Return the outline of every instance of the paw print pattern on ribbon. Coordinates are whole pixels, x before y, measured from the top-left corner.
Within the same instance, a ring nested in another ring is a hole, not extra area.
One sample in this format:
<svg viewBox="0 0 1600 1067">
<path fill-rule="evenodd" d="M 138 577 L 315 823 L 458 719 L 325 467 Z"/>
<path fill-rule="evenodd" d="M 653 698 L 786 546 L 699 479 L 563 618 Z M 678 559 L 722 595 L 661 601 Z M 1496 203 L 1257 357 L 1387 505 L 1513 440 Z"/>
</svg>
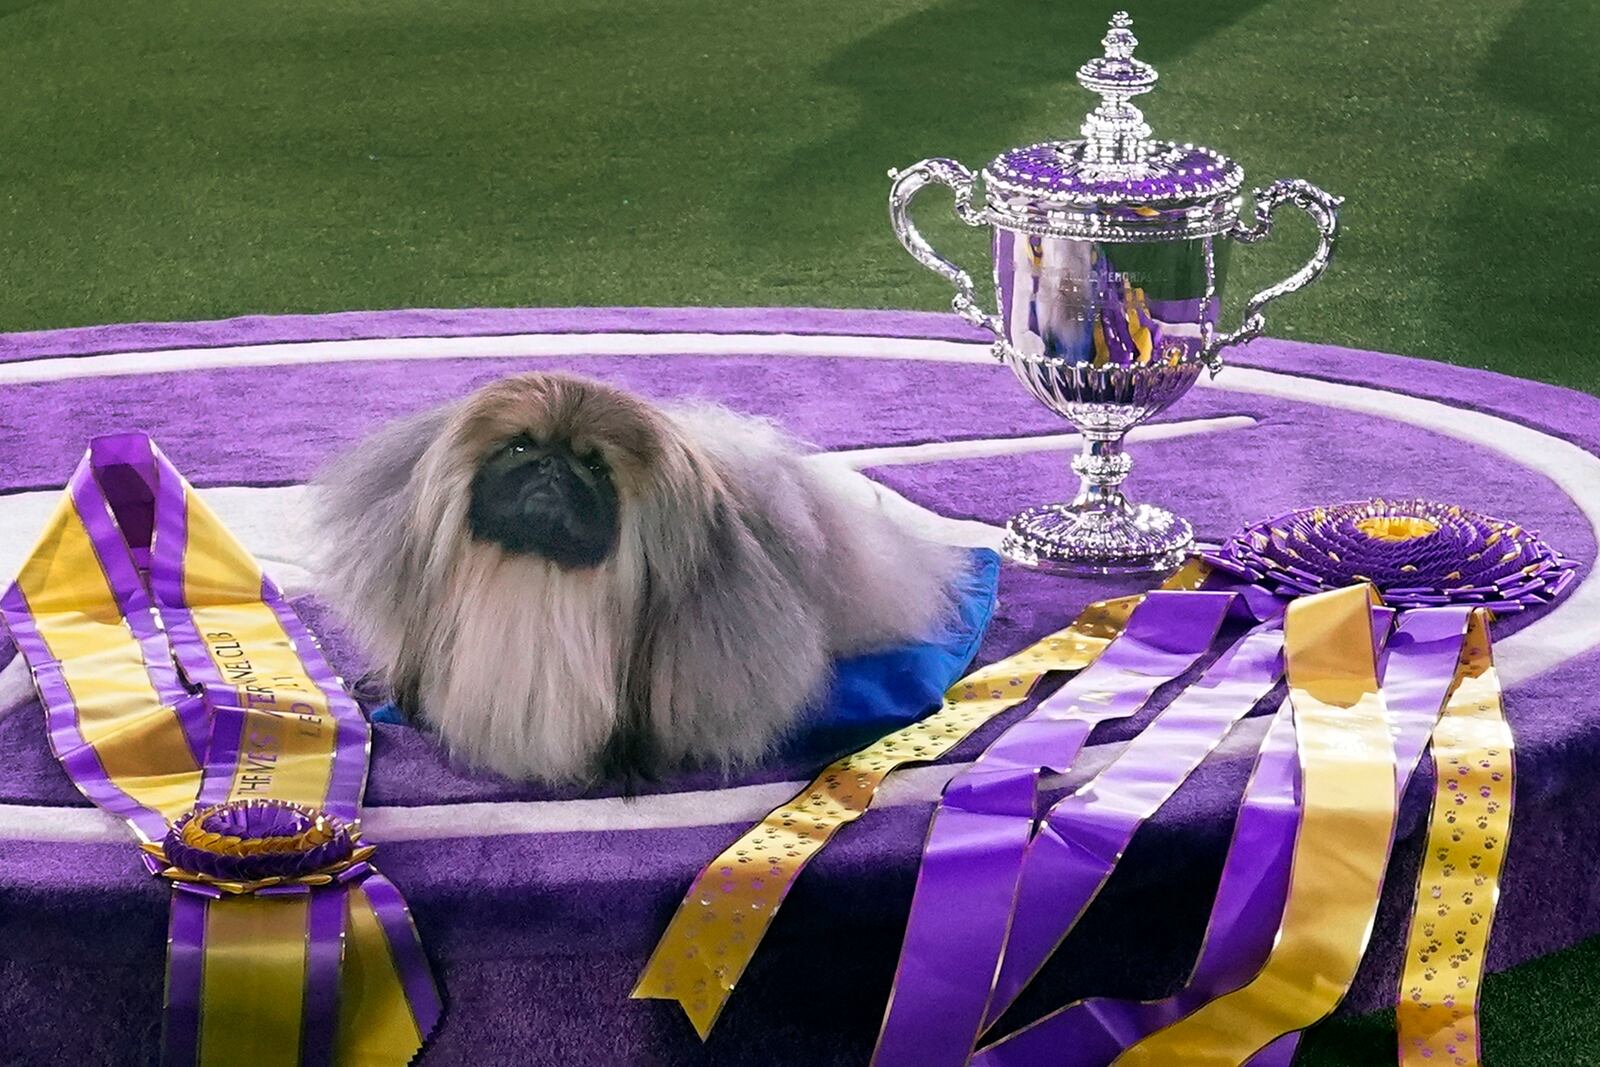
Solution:
<svg viewBox="0 0 1600 1067">
<path fill-rule="evenodd" d="M 830 764 L 799 795 L 773 811 L 714 860 L 697 877 L 655 949 L 631 997 L 678 1000 L 703 1040 L 709 1034 L 733 989 L 755 953 L 772 917 L 803 868 L 837 830 L 866 812 L 884 779 L 902 764 L 936 761 L 988 721 L 1025 700 L 1040 678 L 1051 672 L 1080 670 L 1092 663 L 1122 630 L 1142 597 L 1132 596 L 1090 604 L 1070 626 L 1008 658 L 980 669 L 949 688 L 938 711 Z M 1162 584 L 1165 589 L 1196 589 L 1210 576 L 1209 566 L 1192 560 Z"/>
<path fill-rule="evenodd" d="M 1398 1003 L 1399 1059 L 1403 1067 L 1482 1067 L 1477 1010 L 1486 948 L 1498 893 L 1498 879 L 1510 830 L 1513 778 L 1513 740 L 1503 713 L 1500 688 L 1492 661 L 1484 611 L 1473 615 L 1454 688 L 1432 737 L 1432 753 L 1436 777 L 1435 795 L 1408 941 Z"/>
</svg>

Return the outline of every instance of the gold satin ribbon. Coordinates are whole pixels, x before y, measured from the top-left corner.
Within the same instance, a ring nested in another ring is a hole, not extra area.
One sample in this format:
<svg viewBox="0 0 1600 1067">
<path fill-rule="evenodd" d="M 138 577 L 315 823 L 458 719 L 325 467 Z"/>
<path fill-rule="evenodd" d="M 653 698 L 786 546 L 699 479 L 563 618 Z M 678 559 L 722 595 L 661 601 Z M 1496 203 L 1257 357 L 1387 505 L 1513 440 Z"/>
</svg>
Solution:
<svg viewBox="0 0 1600 1067">
<path fill-rule="evenodd" d="M 185 598 L 196 627 L 217 670 L 232 688 L 246 714 L 245 733 L 228 799 L 271 798 L 318 807 L 324 802 L 332 771 L 338 730 L 326 696 L 307 672 L 277 614 L 261 599 L 262 573 L 259 565 L 192 489 L 185 486 L 188 539 L 184 562 Z M 299 1026 L 305 959 L 307 897 L 228 896 L 208 903 L 200 1067 L 229 1067 L 237 1063 L 295 1065 L 299 1060 Z M 388 1067 L 409 1062 L 423 1044 L 386 936 L 366 893 L 357 884 L 348 891 L 339 986 L 340 1007 L 336 1039 L 340 1067 L 369 1064 Z M 277 1014 L 265 1016 L 260 1001 L 271 998 Z"/>
<path fill-rule="evenodd" d="M 72 696 L 79 734 L 93 750 L 111 783 L 134 800 L 172 822 L 193 805 L 202 773 L 190 750 L 174 707 L 161 701 L 146 670 L 142 650 L 127 625 L 70 492 L 65 494 L 16 578 L 36 627 Z M 66 759 L 70 752 L 56 751 L 57 759 Z"/>
<path fill-rule="evenodd" d="M 1514 741 L 1503 712 L 1500 687 L 1493 663 L 1486 612 L 1477 611 L 1470 621 L 1456 684 L 1431 739 L 1436 781 L 1426 847 L 1411 920 L 1397 1012 L 1401 1067 L 1480 1067 L 1481 1051 L 1477 1010 L 1487 944 L 1498 900 L 1499 877 L 1512 825 Z"/>
<path fill-rule="evenodd" d="M 1051 672 L 1079 670 L 1093 662 L 1122 629 L 1142 597 L 1137 595 L 1093 603 L 1067 628 L 1006 659 L 982 668 L 950 687 L 940 710 L 828 765 L 803 791 L 771 813 L 714 859 L 695 880 L 648 961 L 630 997 L 677 1000 L 703 1041 L 709 1034 L 760 943 L 776 911 L 802 869 L 839 829 L 867 811 L 884 779 L 901 765 L 935 761 L 997 715 L 1023 701 L 1042 677 Z M 1207 564 L 1192 559 L 1162 584 L 1165 589 L 1197 589 L 1211 572 Z"/>
<path fill-rule="evenodd" d="M 235 690 L 236 706 L 245 710 L 244 740 L 227 800 L 271 798 L 318 807 L 325 801 L 338 731 L 326 696 L 308 673 L 274 610 L 261 599 L 263 575 L 258 564 L 193 490 L 185 486 L 188 537 L 183 570 L 185 600 L 207 652 L 221 677 Z"/>
<path fill-rule="evenodd" d="M 427 1036 L 420 1032 L 411 1011 L 388 938 L 364 890 L 358 884 L 349 890 L 346 919 L 345 952 L 341 971 L 339 995 L 340 999 L 335 1062 L 341 1067 L 392 1067 L 412 1061 Z"/>
<path fill-rule="evenodd" d="M 1288 609 L 1285 628 L 1286 665 L 1302 776 L 1302 819 L 1280 933 L 1266 962 L 1253 980 L 1129 1048 L 1114 1062 L 1119 1067 L 1238 1067 L 1276 1038 L 1316 1022 L 1333 1009 L 1346 992 L 1367 945 L 1388 860 L 1396 814 L 1394 754 L 1376 672 L 1369 608 L 1374 596 L 1370 586 L 1362 585 L 1295 600 Z"/>
<path fill-rule="evenodd" d="M 202 1019 L 198 1060 L 199 1067 L 295 1067 L 299 1064 L 304 985 L 307 969 L 307 923 L 310 897 L 302 894 L 288 897 L 235 896 L 209 901 L 206 908 L 203 975 L 201 990 Z"/>
</svg>

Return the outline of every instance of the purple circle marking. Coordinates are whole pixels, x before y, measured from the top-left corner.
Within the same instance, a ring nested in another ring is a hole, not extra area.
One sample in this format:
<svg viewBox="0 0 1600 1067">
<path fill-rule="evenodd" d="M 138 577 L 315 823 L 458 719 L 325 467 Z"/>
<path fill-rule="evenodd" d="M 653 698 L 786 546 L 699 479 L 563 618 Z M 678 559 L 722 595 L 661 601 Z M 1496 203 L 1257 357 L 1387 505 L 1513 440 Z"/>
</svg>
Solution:
<svg viewBox="0 0 1600 1067">
<path fill-rule="evenodd" d="M 91 434 L 144 428 L 198 485 L 278 485 L 302 482 L 321 459 L 384 419 L 514 370 L 553 366 L 594 374 L 658 397 L 699 395 L 774 418 L 828 450 L 991 441 L 1068 432 L 996 364 L 893 358 L 850 353 L 806 358 L 729 351 L 707 357 L 691 336 L 675 351 L 659 335 L 697 334 L 978 341 L 950 315 L 868 311 L 608 308 L 389 312 L 121 326 L 0 336 L 0 369 L 27 365 L 41 374 L 0 388 L 0 495 L 61 487 Z M 909 803 L 876 809 L 841 835 L 803 877 L 710 1042 L 702 1047 L 671 1005 L 626 1000 L 627 991 L 686 884 L 744 825 L 689 825 L 384 842 L 383 869 L 404 892 L 451 1006 L 423 1064 L 497 1058 L 528 1063 L 558 1047 L 565 1063 L 736 1064 L 756 1049 L 767 1064 L 859 1064 L 873 1046 L 931 804 Z M 1600 399 L 1550 386 L 1396 356 L 1267 339 L 1232 353 L 1234 365 L 1322 383 L 1292 399 L 1255 392 L 1199 388 L 1163 416 L 1170 423 L 1243 415 L 1233 428 L 1135 444 L 1131 492 L 1181 511 L 1214 543 L 1245 524 L 1310 504 L 1375 497 L 1441 499 L 1536 529 L 1587 578 L 1597 544 L 1586 514 L 1548 475 L 1508 461 L 1492 440 L 1467 442 L 1393 418 L 1318 403 L 1317 390 L 1354 385 L 1489 415 L 1600 453 Z M 131 845 L 18 839 L 0 849 L 0 916 L 19 917 L 6 927 L 10 981 L 0 1002 L 33 1022 L 16 1034 L 21 1058 L 133 1064 L 154 1058 L 168 902 L 164 886 L 144 875 Z M 1600 803 L 1600 719 L 1592 712 L 1600 655 L 1590 650 L 1511 687 L 1506 706 L 1519 740 L 1517 814 L 1490 963 L 1498 969 L 1600 932 L 1600 904 L 1577 858 L 1600 855 L 1600 822 L 1580 816 Z M 1172 888 L 1213 883 L 1249 762 L 1238 753 L 1209 761 L 1135 839 L 1115 877 L 1043 977 L 1036 1009 L 1087 993 L 1157 996 L 1187 968 L 1209 904 L 1208 893 Z M 370 341 L 547 334 L 652 334 L 658 355 L 366 360 L 61 378 L 54 370 L 108 353 L 359 339 Z M 1071 494 L 1066 451 L 1034 450 L 883 465 L 866 473 L 913 501 L 944 515 L 994 524 L 1018 507 Z M 563 801 L 573 795 L 463 772 L 417 730 L 377 725 L 368 805 L 385 808 Z M 1008 569 L 982 660 L 992 660 L 1067 622 L 1088 599 L 1138 588 L 1138 580 L 1071 582 Z M 37 709 L 0 718 L 0 804 L 70 809 L 85 804 L 52 761 Z M 1397 896 L 1380 913 L 1371 954 L 1347 1008 L 1372 1009 L 1391 997 L 1406 914 Z M 693 806 L 697 791 L 798 780 L 815 768 L 776 763 L 727 780 L 706 772 L 652 785 Z M 1413 885 L 1430 781 L 1423 772 L 1406 801 L 1391 886 Z M 308 597 L 299 602 L 341 675 L 358 676 L 361 661 Z M 948 758 L 969 761 L 1009 718 L 982 731 Z M 1549 606 L 1495 624 L 1498 638 L 1539 620 Z M 1138 719 L 1092 738 L 1100 746 L 1144 726 Z M 856 966 L 835 966 L 846 945 Z M 513 814 L 523 806 L 468 810 Z"/>
</svg>

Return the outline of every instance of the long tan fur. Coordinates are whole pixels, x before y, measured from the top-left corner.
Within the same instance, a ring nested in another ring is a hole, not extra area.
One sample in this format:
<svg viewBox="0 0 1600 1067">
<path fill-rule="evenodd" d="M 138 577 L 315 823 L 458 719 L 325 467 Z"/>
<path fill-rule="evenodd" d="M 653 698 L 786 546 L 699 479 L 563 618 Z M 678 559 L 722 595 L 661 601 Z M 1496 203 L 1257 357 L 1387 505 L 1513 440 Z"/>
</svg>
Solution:
<svg viewBox="0 0 1600 1067">
<path fill-rule="evenodd" d="M 734 764 L 758 758 L 785 734 L 825 683 L 832 658 L 926 634 L 941 622 L 959 554 L 910 537 L 883 513 L 843 499 L 806 459 L 802 448 L 771 425 L 707 405 L 660 409 L 610 386 L 564 375 L 527 374 L 494 382 L 465 399 L 388 426 L 337 461 L 319 478 L 319 518 L 330 546 L 322 570 L 326 592 L 367 647 L 399 701 L 429 722 L 460 759 L 516 777 L 572 782 L 607 775 L 656 774 L 690 763 Z M 493 449 L 521 432 L 604 455 L 619 496 L 621 532 L 615 550 L 596 568 L 573 571 L 472 538 L 466 516 L 473 473 Z"/>
</svg>

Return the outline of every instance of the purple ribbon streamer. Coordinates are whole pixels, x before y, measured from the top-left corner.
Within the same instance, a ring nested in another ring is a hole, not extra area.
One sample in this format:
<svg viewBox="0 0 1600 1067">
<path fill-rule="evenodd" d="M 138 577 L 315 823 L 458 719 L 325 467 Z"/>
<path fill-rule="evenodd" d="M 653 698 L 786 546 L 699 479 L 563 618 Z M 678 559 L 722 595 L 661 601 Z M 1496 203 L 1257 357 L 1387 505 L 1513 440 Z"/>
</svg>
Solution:
<svg viewBox="0 0 1600 1067">
<path fill-rule="evenodd" d="M 1242 717 L 1275 688 L 1284 671 L 1282 615 L 1247 632 L 1183 692 L 1092 781 L 1051 808 L 1029 846 L 1022 869 L 1010 933 L 985 1025 L 992 1025 L 1017 998 L 1093 901 L 1137 831 L 1173 794 Z"/>
<path fill-rule="evenodd" d="M 1043 769 L 1067 770 L 1097 723 L 1135 715 L 1161 685 L 1186 673 L 1210 647 L 1236 597 L 1232 593 L 1155 591 L 1134 609 L 1122 634 L 1093 662 L 1007 731 L 947 787 L 930 825 L 890 1003 L 872 1062 L 875 1067 L 959 1067 L 967 1061 L 979 1032 L 1013 908 L 1018 878 L 1036 814 L 1038 779 Z"/>
<path fill-rule="evenodd" d="M 205 921 L 209 902 L 207 897 L 175 887 L 170 894 L 169 934 L 161 1061 L 164 1067 L 192 1067 L 197 1062 L 199 1049 L 200 1007 L 204 960 Z"/>
<path fill-rule="evenodd" d="M 419 1034 L 425 1039 L 437 1025 L 443 1013 L 443 1006 L 418 933 L 408 907 L 397 888 L 384 876 L 374 871 L 362 883 L 362 887 L 384 932 Z"/>
<path fill-rule="evenodd" d="M 1272 720 L 1241 806 L 1200 956 L 1186 986 L 1172 997 L 1150 1002 L 1095 998 L 1072 1004 L 978 1052 L 971 1067 L 1033 1067 L 1046 1061 L 1065 1067 L 1103 1067 L 1141 1039 L 1192 1013 L 1209 1001 L 1244 985 L 1261 969 L 1275 941 L 1286 898 L 1300 816 L 1298 805 L 1298 762 L 1291 709 L 1287 701 Z M 1381 658 L 1383 690 L 1396 746 L 1396 792 L 1403 795 L 1452 685 L 1471 605 L 1405 611 Z M 1248 1067 L 1287 1067 L 1299 1043 L 1298 1032 L 1280 1036 L 1250 1059 Z M 1375 609 L 1375 637 L 1380 640 L 1392 612 Z"/>
<path fill-rule="evenodd" d="M 333 1067 L 336 1048 L 340 981 L 349 890 L 347 885 L 338 884 L 311 890 L 308 906 L 306 975 L 303 994 L 300 1067 Z"/>
</svg>

